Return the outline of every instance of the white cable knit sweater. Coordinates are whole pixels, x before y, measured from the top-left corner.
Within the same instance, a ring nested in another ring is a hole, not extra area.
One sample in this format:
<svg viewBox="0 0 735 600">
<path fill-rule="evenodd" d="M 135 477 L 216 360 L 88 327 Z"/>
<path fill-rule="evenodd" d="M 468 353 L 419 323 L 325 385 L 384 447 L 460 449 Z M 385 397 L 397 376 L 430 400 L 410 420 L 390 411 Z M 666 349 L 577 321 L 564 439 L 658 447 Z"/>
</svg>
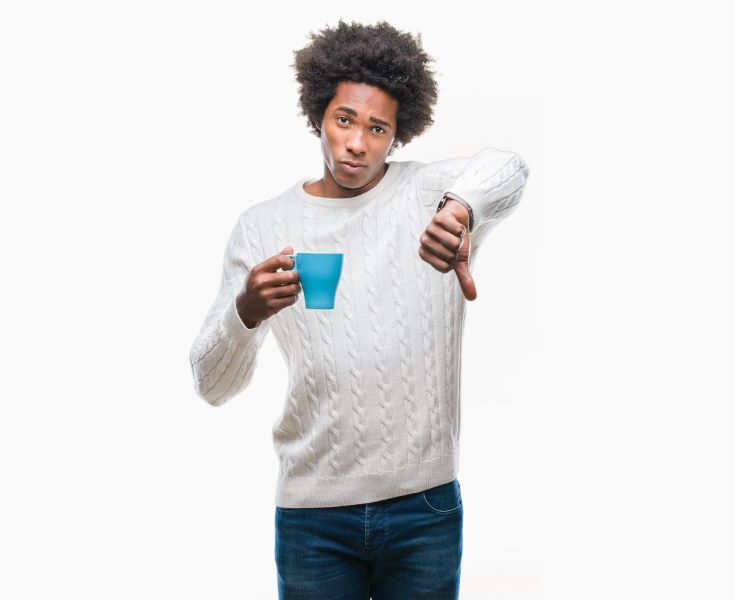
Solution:
<svg viewBox="0 0 735 600">
<path fill-rule="evenodd" d="M 323 198 L 308 194 L 302 187 L 311 179 L 303 179 L 276 197 L 251 206 L 239 216 L 226 246 L 220 289 L 191 348 L 190 358 L 196 390 L 205 401 L 217 407 L 245 390 L 254 374 L 259 347 L 271 329 L 288 366 L 289 380 L 283 411 L 271 430 L 280 468 L 275 503 L 283 508 L 322 507 L 367 503 L 420 491 L 455 479 L 459 469 L 461 345 L 466 303 L 453 270 L 442 274 L 418 256 L 419 238 L 431 220 L 443 193 L 449 190 L 470 204 L 474 214 L 469 267 L 486 234 L 516 207 L 530 171 L 521 156 L 489 147 L 472 156 L 432 162 L 393 161 L 377 186 L 353 198 Z M 251 329 L 246 328 L 236 312 L 235 299 L 252 267 L 291 244 L 296 252 L 344 252 L 343 267 L 333 310 L 306 309 L 303 298 Z"/>
</svg>

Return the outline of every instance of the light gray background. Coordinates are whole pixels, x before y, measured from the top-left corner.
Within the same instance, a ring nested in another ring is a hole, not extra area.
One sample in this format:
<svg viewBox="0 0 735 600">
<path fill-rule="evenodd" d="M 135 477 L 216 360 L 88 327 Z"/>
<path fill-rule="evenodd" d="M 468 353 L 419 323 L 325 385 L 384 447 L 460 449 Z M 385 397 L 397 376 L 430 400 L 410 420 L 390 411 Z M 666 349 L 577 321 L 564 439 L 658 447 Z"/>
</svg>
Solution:
<svg viewBox="0 0 735 600">
<path fill-rule="evenodd" d="M 472 154 L 485 146 L 516 151 L 526 159 L 532 172 L 521 206 L 486 241 L 473 268 L 479 298 L 469 305 L 463 349 L 463 418 L 460 478 L 465 506 L 462 599 L 475 599 L 733 598 L 735 591 L 733 460 L 733 113 L 731 22 L 710 3 L 462 2 L 372 2 L 362 10 L 343 2 L 303 3 L 147 2 L 5 2 L 0 9 L 0 236 L 2 268 L 2 402 L 0 406 L 0 596 L 7 598 L 145 599 L 276 598 L 273 504 L 277 466 L 269 433 L 284 401 L 286 368 L 271 334 L 265 342 L 252 385 L 241 395 L 216 410 L 194 395 L 188 350 L 217 291 L 225 242 L 240 211 L 322 171 L 319 145 L 298 113 L 291 51 L 308 43 L 307 34 L 343 19 L 372 23 L 382 19 L 421 36 L 438 72 L 440 91 L 435 127 L 394 155 L 396 160 L 432 160 Z"/>
</svg>

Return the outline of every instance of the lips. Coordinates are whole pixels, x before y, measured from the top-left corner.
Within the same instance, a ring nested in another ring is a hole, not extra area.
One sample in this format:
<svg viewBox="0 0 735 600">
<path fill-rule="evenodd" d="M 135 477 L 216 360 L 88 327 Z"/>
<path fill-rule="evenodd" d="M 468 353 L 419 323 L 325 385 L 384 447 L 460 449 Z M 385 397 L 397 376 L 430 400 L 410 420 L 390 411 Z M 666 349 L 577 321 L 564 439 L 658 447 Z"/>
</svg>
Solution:
<svg viewBox="0 0 735 600">
<path fill-rule="evenodd" d="M 358 172 L 362 169 L 366 167 L 366 165 L 359 163 L 354 163 L 351 161 L 340 161 L 343 170 L 349 174 L 353 174 Z"/>
</svg>

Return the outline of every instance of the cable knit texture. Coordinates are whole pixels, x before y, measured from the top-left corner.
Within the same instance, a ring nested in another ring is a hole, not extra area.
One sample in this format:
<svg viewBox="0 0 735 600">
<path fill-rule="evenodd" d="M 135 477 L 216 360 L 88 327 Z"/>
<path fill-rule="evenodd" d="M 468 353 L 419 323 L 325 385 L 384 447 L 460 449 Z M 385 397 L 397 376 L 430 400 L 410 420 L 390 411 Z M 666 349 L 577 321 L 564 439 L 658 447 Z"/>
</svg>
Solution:
<svg viewBox="0 0 735 600">
<path fill-rule="evenodd" d="M 420 491 L 454 480 L 459 470 L 461 349 L 466 303 L 454 272 L 441 273 L 419 257 L 420 236 L 427 227 L 444 192 L 452 192 L 470 204 L 474 214 L 469 267 L 487 234 L 518 205 L 530 171 L 520 155 L 487 147 L 471 157 L 452 158 L 436 162 L 392 161 L 380 182 L 369 191 L 351 198 L 322 198 L 307 193 L 302 186 L 313 179 L 304 179 L 274 198 L 252 205 L 239 216 L 225 248 L 220 288 L 189 354 L 197 394 L 215 407 L 242 393 L 252 380 L 258 352 L 268 331 L 272 331 L 288 367 L 289 378 L 284 407 L 271 432 L 280 467 L 275 502 L 283 508 L 325 507 L 367 503 Z M 251 268 L 290 245 L 297 252 L 337 252 L 345 254 L 333 310 L 306 309 L 302 292 L 297 302 L 249 330 L 236 312 L 235 300 Z"/>
</svg>

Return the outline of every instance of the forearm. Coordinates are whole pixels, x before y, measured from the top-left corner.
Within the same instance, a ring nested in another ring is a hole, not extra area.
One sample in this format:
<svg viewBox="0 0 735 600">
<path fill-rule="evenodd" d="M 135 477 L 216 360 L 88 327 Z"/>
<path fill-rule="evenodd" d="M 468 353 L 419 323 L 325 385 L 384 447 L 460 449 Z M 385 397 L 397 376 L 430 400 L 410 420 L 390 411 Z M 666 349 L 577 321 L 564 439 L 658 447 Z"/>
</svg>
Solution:
<svg viewBox="0 0 735 600">
<path fill-rule="evenodd" d="M 252 377 L 255 368 L 257 353 L 267 330 L 265 323 L 250 329 L 241 319 L 233 302 L 225 308 L 220 317 L 209 326 L 202 330 L 192 346 L 190 353 L 190 362 L 196 391 L 205 400 L 214 406 L 219 406 L 246 388 Z"/>
<path fill-rule="evenodd" d="M 249 320 L 246 326 L 238 309 L 238 297 L 249 272 L 245 259 L 247 251 L 242 228 L 238 219 L 227 243 L 224 255 L 221 282 L 215 299 L 208 311 L 199 333 L 190 350 L 190 361 L 196 392 L 212 406 L 219 406 L 246 388 L 254 372 L 257 352 L 268 330 L 268 321 L 258 324 Z"/>
<path fill-rule="evenodd" d="M 471 157 L 456 157 L 425 164 L 419 171 L 417 181 L 420 195 L 428 205 L 437 206 L 444 195 L 468 205 L 472 211 L 472 225 L 470 232 L 480 229 L 491 222 L 495 224 L 510 214 L 521 198 L 529 173 L 529 168 L 520 156 L 515 153 L 491 148 L 484 148 Z"/>
<path fill-rule="evenodd" d="M 471 207 L 474 220 L 474 228 L 491 220 L 498 221 L 508 216 L 514 209 L 520 200 L 530 172 L 526 163 L 518 154 L 490 149 L 484 149 L 473 156 L 453 183 L 450 183 L 444 193 L 460 198 Z"/>
</svg>

